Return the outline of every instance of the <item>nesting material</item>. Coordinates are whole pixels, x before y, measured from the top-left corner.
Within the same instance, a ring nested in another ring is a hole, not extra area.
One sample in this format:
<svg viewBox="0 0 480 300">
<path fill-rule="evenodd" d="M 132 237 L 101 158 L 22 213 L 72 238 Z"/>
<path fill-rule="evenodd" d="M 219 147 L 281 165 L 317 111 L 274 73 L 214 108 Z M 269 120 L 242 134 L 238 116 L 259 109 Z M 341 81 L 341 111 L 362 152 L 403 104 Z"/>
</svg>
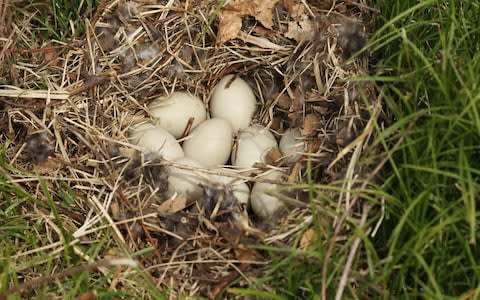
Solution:
<svg viewBox="0 0 480 300">
<path fill-rule="evenodd" d="M 144 278 L 148 278 L 175 299 L 201 295 L 212 299 L 242 297 L 225 287 L 248 288 L 271 262 L 270 253 L 251 246 L 296 248 L 302 232 L 315 224 L 329 229 L 337 225 L 342 238 L 332 238 L 333 233 L 318 232 L 319 237 L 333 243 L 333 251 L 345 251 L 342 237 L 352 234 L 352 226 L 343 226 L 340 215 L 354 225 L 363 211 L 350 192 L 370 171 L 368 150 L 375 137 L 373 124 L 382 122 L 381 106 L 368 83 L 350 79 L 368 75 L 368 55 L 354 55 L 366 42 L 369 14 L 358 1 L 215 1 L 164 1 L 158 5 L 148 1 L 120 1 L 99 7 L 95 18 L 86 22 L 86 36 L 65 43 L 31 41 L 28 52 L 20 43 L 29 39 L 30 19 L 15 27 L 0 56 L 0 76 L 9 89 L 0 88 L 1 106 L 4 116 L 0 123 L 0 142 L 7 147 L 4 159 L 15 167 L 4 170 L 21 188 L 43 199 L 34 176 L 39 161 L 46 161 L 44 183 L 61 209 L 59 218 L 70 223 L 63 227 L 78 239 L 74 251 L 81 257 L 100 260 L 116 252 L 144 253 L 139 257 L 146 275 L 139 281 L 131 269 L 115 272 L 115 289 L 131 291 L 144 290 Z M 59 252 L 54 224 L 44 218 L 26 220 L 30 222 L 43 222 L 45 230 L 40 235 L 49 237 L 35 247 Z M 35 160 L 31 153 L 35 147 L 27 134 L 41 131 L 48 137 L 48 153 Z M 98 241 L 111 236 L 105 248 L 82 253 Z M 76 198 L 67 209 L 61 192 L 66 189 Z M 345 280 L 354 288 L 362 268 L 347 273 L 356 275 Z M 31 203 L 24 201 L 18 209 L 32 211 Z M 25 257 L 28 264 L 38 259 L 32 254 Z M 296 297 L 307 298 L 301 286 Z M 275 290 L 268 281 L 261 288 Z M 26 253 L 35 253 L 35 249 L 24 249 Z M 304 187 L 315 187 L 315 194 Z"/>
</svg>

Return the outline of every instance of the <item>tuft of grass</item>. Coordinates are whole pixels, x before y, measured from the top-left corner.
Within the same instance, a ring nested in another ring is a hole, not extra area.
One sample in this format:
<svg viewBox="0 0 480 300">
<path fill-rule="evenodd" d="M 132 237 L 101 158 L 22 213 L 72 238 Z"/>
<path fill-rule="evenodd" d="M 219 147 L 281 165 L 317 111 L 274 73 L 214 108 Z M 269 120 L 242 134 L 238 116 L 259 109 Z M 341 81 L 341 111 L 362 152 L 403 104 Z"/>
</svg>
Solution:
<svg viewBox="0 0 480 300">
<path fill-rule="evenodd" d="M 17 15 L 14 19 L 19 20 L 23 18 L 29 21 L 25 25 L 31 28 L 31 34 L 30 41 L 44 41 L 57 40 L 67 42 L 73 38 L 81 38 L 85 33 L 85 18 L 91 19 L 94 13 L 95 8 L 98 4 L 98 0 L 67 0 L 33 1 L 22 1 L 15 5 L 15 10 Z"/>
<path fill-rule="evenodd" d="M 383 150 L 376 158 L 389 158 L 379 180 L 362 191 L 352 190 L 353 195 L 360 193 L 362 200 L 375 205 L 384 212 L 378 231 L 373 235 L 353 221 L 349 223 L 355 234 L 346 238 L 331 256 L 332 265 L 327 276 L 326 299 L 334 299 L 352 244 L 357 236 L 361 238 L 361 248 L 351 269 L 350 281 L 343 294 L 346 298 L 405 298 L 454 299 L 461 296 L 473 299 L 480 297 L 480 232 L 479 228 L 480 214 L 478 207 L 480 200 L 480 112 L 480 4 L 476 1 L 442 1 L 438 0 L 414 1 L 394 1 L 376 0 L 369 4 L 382 12 L 373 20 L 377 29 L 369 43 L 375 62 L 376 75 L 353 80 L 373 83 L 384 101 L 392 120 L 388 128 L 377 127 L 377 139 L 373 145 L 382 145 Z M 286 255 L 279 255 L 277 250 L 271 250 L 273 260 L 267 276 L 258 281 L 255 290 L 249 289 L 247 294 L 260 298 L 303 299 L 320 299 L 321 265 L 325 258 L 326 246 L 331 236 L 317 226 L 317 242 L 307 253 L 293 249 Z M 276 288 L 275 293 L 262 291 L 262 282 L 267 282 Z M 316 199 L 328 187 L 314 185 Z M 371 229 L 378 219 L 372 218 Z M 394 146 L 401 139 L 399 146 Z"/>
<path fill-rule="evenodd" d="M 405 138 L 404 142 L 390 160 L 381 190 L 389 196 L 385 204 L 386 217 L 380 230 L 372 241 L 379 259 L 376 266 L 377 276 L 371 278 L 376 284 L 386 287 L 381 295 L 386 299 L 395 296 L 403 296 L 442 299 L 449 297 L 457 297 L 465 293 L 477 296 L 480 292 L 480 257 L 478 224 L 480 217 L 477 207 L 480 200 L 479 187 L 480 171 L 480 128 L 479 124 L 480 94 L 480 28 L 478 24 L 480 13 L 480 3 L 472 1 L 375 1 L 375 5 L 383 12 L 376 20 L 378 29 L 371 44 L 375 56 L 379 59 L 378 66 L 384 72 L 377 75 L 377 86 L 383 91 L 387 105 L 394 118 L 393 129 Z M 410 122 L 415 122 L 412 130 L 407 133 L 406 128 Z M 385 152 L 389 150 L 390 144 L 384 139 Z"/>
</svg>

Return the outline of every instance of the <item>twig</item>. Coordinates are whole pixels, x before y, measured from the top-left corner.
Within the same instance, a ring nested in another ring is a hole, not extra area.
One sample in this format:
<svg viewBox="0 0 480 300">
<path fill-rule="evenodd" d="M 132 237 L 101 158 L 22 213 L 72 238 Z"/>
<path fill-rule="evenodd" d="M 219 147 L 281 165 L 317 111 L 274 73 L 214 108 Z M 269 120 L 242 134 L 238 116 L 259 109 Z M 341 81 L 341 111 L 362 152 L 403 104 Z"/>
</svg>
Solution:
<svg viewBox="0 0 480 300">
<path fill-rule="evenodd" d="M 349 5 L 355 6 L 362 10 L 365 10 L 370 11 L 375 14 L 377 15 L 381 13 L 381 11 L 380 10 L 366 5 L 362 3 L 359 3 L 355 1 L 349 0 L 344 1 Z"/>
<path fill-rule="evenodd" d="M 8 89 L 4 89 L 0 90 L 0 96 L 6 97 L 21 98 L 35 98 L 42 99 L 61 100 L 65 100 L 69 99 L 69 91 L 63 91 L 41 90 L 27 90 L 15 88 L 10 88 Z"/>
<path fill-rule="evenodd" d="M 72 96 L 83 92 L 95 86 L 104 84 L 108 83 L 111 79 L 113 74 L 109 73 L 105 75 L 88 75 L 87 79 L 83 85 L 71 91 L 70 94 Z"/>
<path fill-rule="evenodd" d="M 346 263 L 344 268 L 336 295 L 334 300 L 341 300 L 343 295 L 344 290 L 346 286 L 353 262 L 354 258 L 356 254 L 361 241 L 361 237 L 356 237 L 353 243 Z M 362 229 L 366 222 L 368 214 L 371 208 L 370 204 L 363 204 L 363 212 L 361 220 L 359 226 L 360 229 Z"/>
<path fill-rule="evenodd" d="M 96 9 L 91 22 L 92 26 L 95 26 L 100 17 L 103 13 L 107 6 L 107 4 L 105 0 L 100 0 L 97 6 L 97 9 Z"/>
<path fill-rule="evenodd" d="M 229 285 L 241 275 L 241 273 L 236 270 L 234 270 L 231 272 L 226 276 L 208 293 L 208 297 L 211 299 L 216 299 L 219 294 Z M 251 264 L 247 263 L 241 263 L 238 268 L 241 272 L 245 272 L 251 268 Z"/>
<path fill-rule="evenodd" d="M 162 257 L 158 248 L 158 245 L 153 238 L 150 233 L 147 227 L 144 222 L 140 221 L 140 223 L 145 234 L 148 240 L 154 249 L 154 253 L 155 255 L 159 260 L 160 262 L 162 259 Z"/>
</svg>

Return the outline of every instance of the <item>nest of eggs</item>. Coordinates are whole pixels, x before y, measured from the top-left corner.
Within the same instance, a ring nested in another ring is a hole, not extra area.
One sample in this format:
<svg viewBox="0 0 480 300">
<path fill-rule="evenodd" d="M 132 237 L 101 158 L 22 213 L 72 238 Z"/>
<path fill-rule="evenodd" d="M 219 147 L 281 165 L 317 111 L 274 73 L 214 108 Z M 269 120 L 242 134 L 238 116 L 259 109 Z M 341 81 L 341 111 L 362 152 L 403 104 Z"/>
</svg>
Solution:
<svg viewBox="0 0 480 300">
<path fill-rule="evenodd" d="M 61 206 L 59 212 L 79 244 L 112 237 L 106 252 L 98 253 L 99 257 L 121 256 L 125 253 L 146 252 L 137 259 L 150 280 L 159 287 L 168 287 L 173 296 L 203 294 L 215 299 L 228 285 L 247 286 L 253 283 L 249 276 L 258 277 L 272 258 L 257 245 L 307 249 L 314 243 L 313 223 L 326 224 L 325 243 L 333 251 L 340 234 L 348 235 L 352 226 L 345 226 L 345 219 L 362 220 L 370 215 L 360 201 L 349 192 L 366 178 L 375 161 L 374 128 L 382 117 L 381 106 L 370 85 L 350 80 L 368 74 L 368 54 L 357 54 L 366 44 L 371 9 L 355 1 L 277 1 L 256 4 L 251 1 L 230 1 L 223 5 L 213 1 L 116 1 L 99 7 L 94 19 L 86 22 L 87 38 L 66 44 L 52 44 L 18 56 L 18 63 L 4 69 L 8 83 L 1 91 L 3 106 L 2 139 L 12 141 L 4 150 L 6 159 L 16 170 L 8 170 L 8 177 L 40 199 L 45 199 L 35 174 L 41 174 L 55 201 L 63 202 L 64 190 L 74 191 L 75 197 L 68 207 Z M 164 104 L 180 93 L 197 101 L 184 106 L 186 110 L 200 103 L 206 119 L 247 118 L 247 125 L 216 123 L 187 151 L 185 146 L 195 138 L 195 130 L 203 126 L 195 115 L 181 116 L 178 123 L 167 125 L 161 121 L 178 112 L 178 107 L 163 115 L 157 115 L 155 106 Z M 208 147 L 215 143 L 212 131 L 232 125 L 227 158 L 223 161 L 209 162 L 223 155 Z M 269 146 L 256 153 L 239 154 L 243 137 L 252 128 L 257 128 L 253 136 L 266 135 Z M 211 108 L 214 95 L 222 85 L 227 92 L 238 84 L 248 95 L 239 97 L 238 90 L 222 99 L 234 99 L 239 103 L 228 103 L 226 112 L 214 113 Z M 171 132 L 172 125 L 181 155 L 164 152 L 170 140 L 154 134 L 148 145 L 141 143 L 145 133 L 160 128 Z M 248 98 L 249 92 L 255 99 L 254 109 L 243 107 L 242 97 Z M 131 284 L 127 276 L 116 278 L 117 289 Z M 240 155 L 246 155 L 247 165 L 235 163 Z M 90 259 L 78 246 L 77 255 Z M 324 271 L 331 266 L 327 255 Z M 264 203 L 255 209 L 254 200 Z M 55 244 L 55 237 L 49 236 L 48 242 Z M 25 33 L 16 27 L 18 37 Z"/>
</svg>

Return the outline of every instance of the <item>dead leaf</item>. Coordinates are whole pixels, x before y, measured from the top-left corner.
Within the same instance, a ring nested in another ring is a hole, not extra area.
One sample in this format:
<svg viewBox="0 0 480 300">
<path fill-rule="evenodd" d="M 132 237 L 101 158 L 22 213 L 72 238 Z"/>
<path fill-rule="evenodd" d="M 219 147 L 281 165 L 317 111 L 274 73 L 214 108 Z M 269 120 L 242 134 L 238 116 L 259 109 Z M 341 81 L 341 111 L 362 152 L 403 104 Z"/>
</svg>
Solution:
<svg viewBox="0 0 480 300">
<path fill-rule="evenodd" d="M 306 250 L 312 243 L 316 235 L 314 228 L 309 228 L 302 236 L 300 242 L 299 248 L 303 250 Z"/>
<path fill-rule="evenodd" d="M 184 194 L 180 194 L 175 197 L 170 199 L 169 199 L 161 204 L 158 208 L 158 212 L 163 213 L 175 213 L 185 208 L 187 204 L 187 199 L 185 195 Z"/>
<path fill-rule="evenodd" d="M 265 158 L 265 163 L 271 165 L 275 165 L 282 157 L 282 155 L 278 147 L 273 147 L 267 152 L 264 158 Z"/>
<path fill-rule="evenodd" d="M 283 35 L 287 38 L 293 39 L 298 42 L 301 42 L 306 40 L 310 40 L 314 38 L 315 28 L 313 22 L 309 20 L 308 16 L 304 15 L 300 19 L 299 21 L 292 21 L 288 22 L 288 31 Z"/>
<path fill-rule="evenodd" d="M 49 156 L 46 160 L 38 164 L 35 169 L 41 174 L 53 174 L 59 171 L 64 165 L 62 161 Z"/>
<path fill-rule="evenodd" d="M 325 103 L 324 105 L 320 105 L 312 106 L 312 108 L 313 110 L 321 115 L 325 115 L 329 110 L 329 108 Z"/>
<path fill-rule="evenodd" d="M 290 173 L 287 182 L 290 184 L 294 184 L 296 181 L 297 183 L 297 178 L 301 178 L 301 175 L 302 161 L 300 160 L 296 162 Z"/>
<path fill-rule="evenodd" d="M 55 48 L 47 48 L 45 52 L 45 60 L 46 62 L 50 62 L 58 58 Z"/>
<path fill-rule="evenodd" d="M 271 123 L 269 125 L 270 129 L 274 131 L 281 131 L 281 124 L 283 119 L 281 117 L 275 116 L 272 119 Z"/>
<path fill-rule="evenodd" d="M 307 116 L 306 114 L 303 124 L 303 128 L 301 129 L 302 135 L 307 136 L 313 135 L 314 134 L 316 129 L 319 127 L 320 123 L 320 121 L 318 117 L 314 114 L 308 114 Z"/>
<path fill-rule="evenodd" d="M 293 0 L 282 0 L 281 4 L 289 13 L 292 18 L 296 19 L 300 16 L 304 15 L 305 13 L 305 5 L 304 7 L 303 3 L 299 3 Z"/>
<path fill-rule="evenodd" d="M 307 40 L 311 40 L 314 36 L 315 32 L 315 27 L 313 22 L 310 18 L 305 6 L 303 3 L 299 3 L 293 0 L 282 0 L 281 4 L 289 13 L 292 21 L 288 22 L 288 31 L 283 35 L 287 38 L 293 39 L 299 42 Z"/>
<path fill-rule="evenodd" d="M 245 262 L 254 261 L 257 259 L 258 253 L 254 250 L 250 248 L 247 247 L 244 247 L 240 248 L 234 249 L 236 258 L 238 261 Z"/>
<path fill-rule="evenodd" d="M 96 298 L 97 294 L 96 290 L 91 290 L 82 294 L 75 299 L 78 300 L 91 300 Z"/>
<path fill-rule="evenodd" d="M 278 100 L 276 104 L 279 108 L 286 110 L 289 110 L 292 104 L 292 99 L 286 94 L 284 93 L 279 96 L 277 96 Z"/>
<path fill-rule="evenodd" d="M 250 0 L 234 0 L 222 8 L 219 13 L 219 31 L 216 44 L 218 47 L 222 45 L 227 41 L 238 37 L 240 33 L 242 24 L 242 18 L 249 15 L 254 17 L 266 28 L 271 29 L 273 25 L 273 15 L 272 11 L 279 0 L 254 1 Z"/>
<path fill-rule="evenodd" d="M 121 211 L 119 203 L 117 201 L 113 201 L 110 206 L 111 214 L 112 218 L 115 220 L 119 220 L 121 217 Z"/>
</svg>

